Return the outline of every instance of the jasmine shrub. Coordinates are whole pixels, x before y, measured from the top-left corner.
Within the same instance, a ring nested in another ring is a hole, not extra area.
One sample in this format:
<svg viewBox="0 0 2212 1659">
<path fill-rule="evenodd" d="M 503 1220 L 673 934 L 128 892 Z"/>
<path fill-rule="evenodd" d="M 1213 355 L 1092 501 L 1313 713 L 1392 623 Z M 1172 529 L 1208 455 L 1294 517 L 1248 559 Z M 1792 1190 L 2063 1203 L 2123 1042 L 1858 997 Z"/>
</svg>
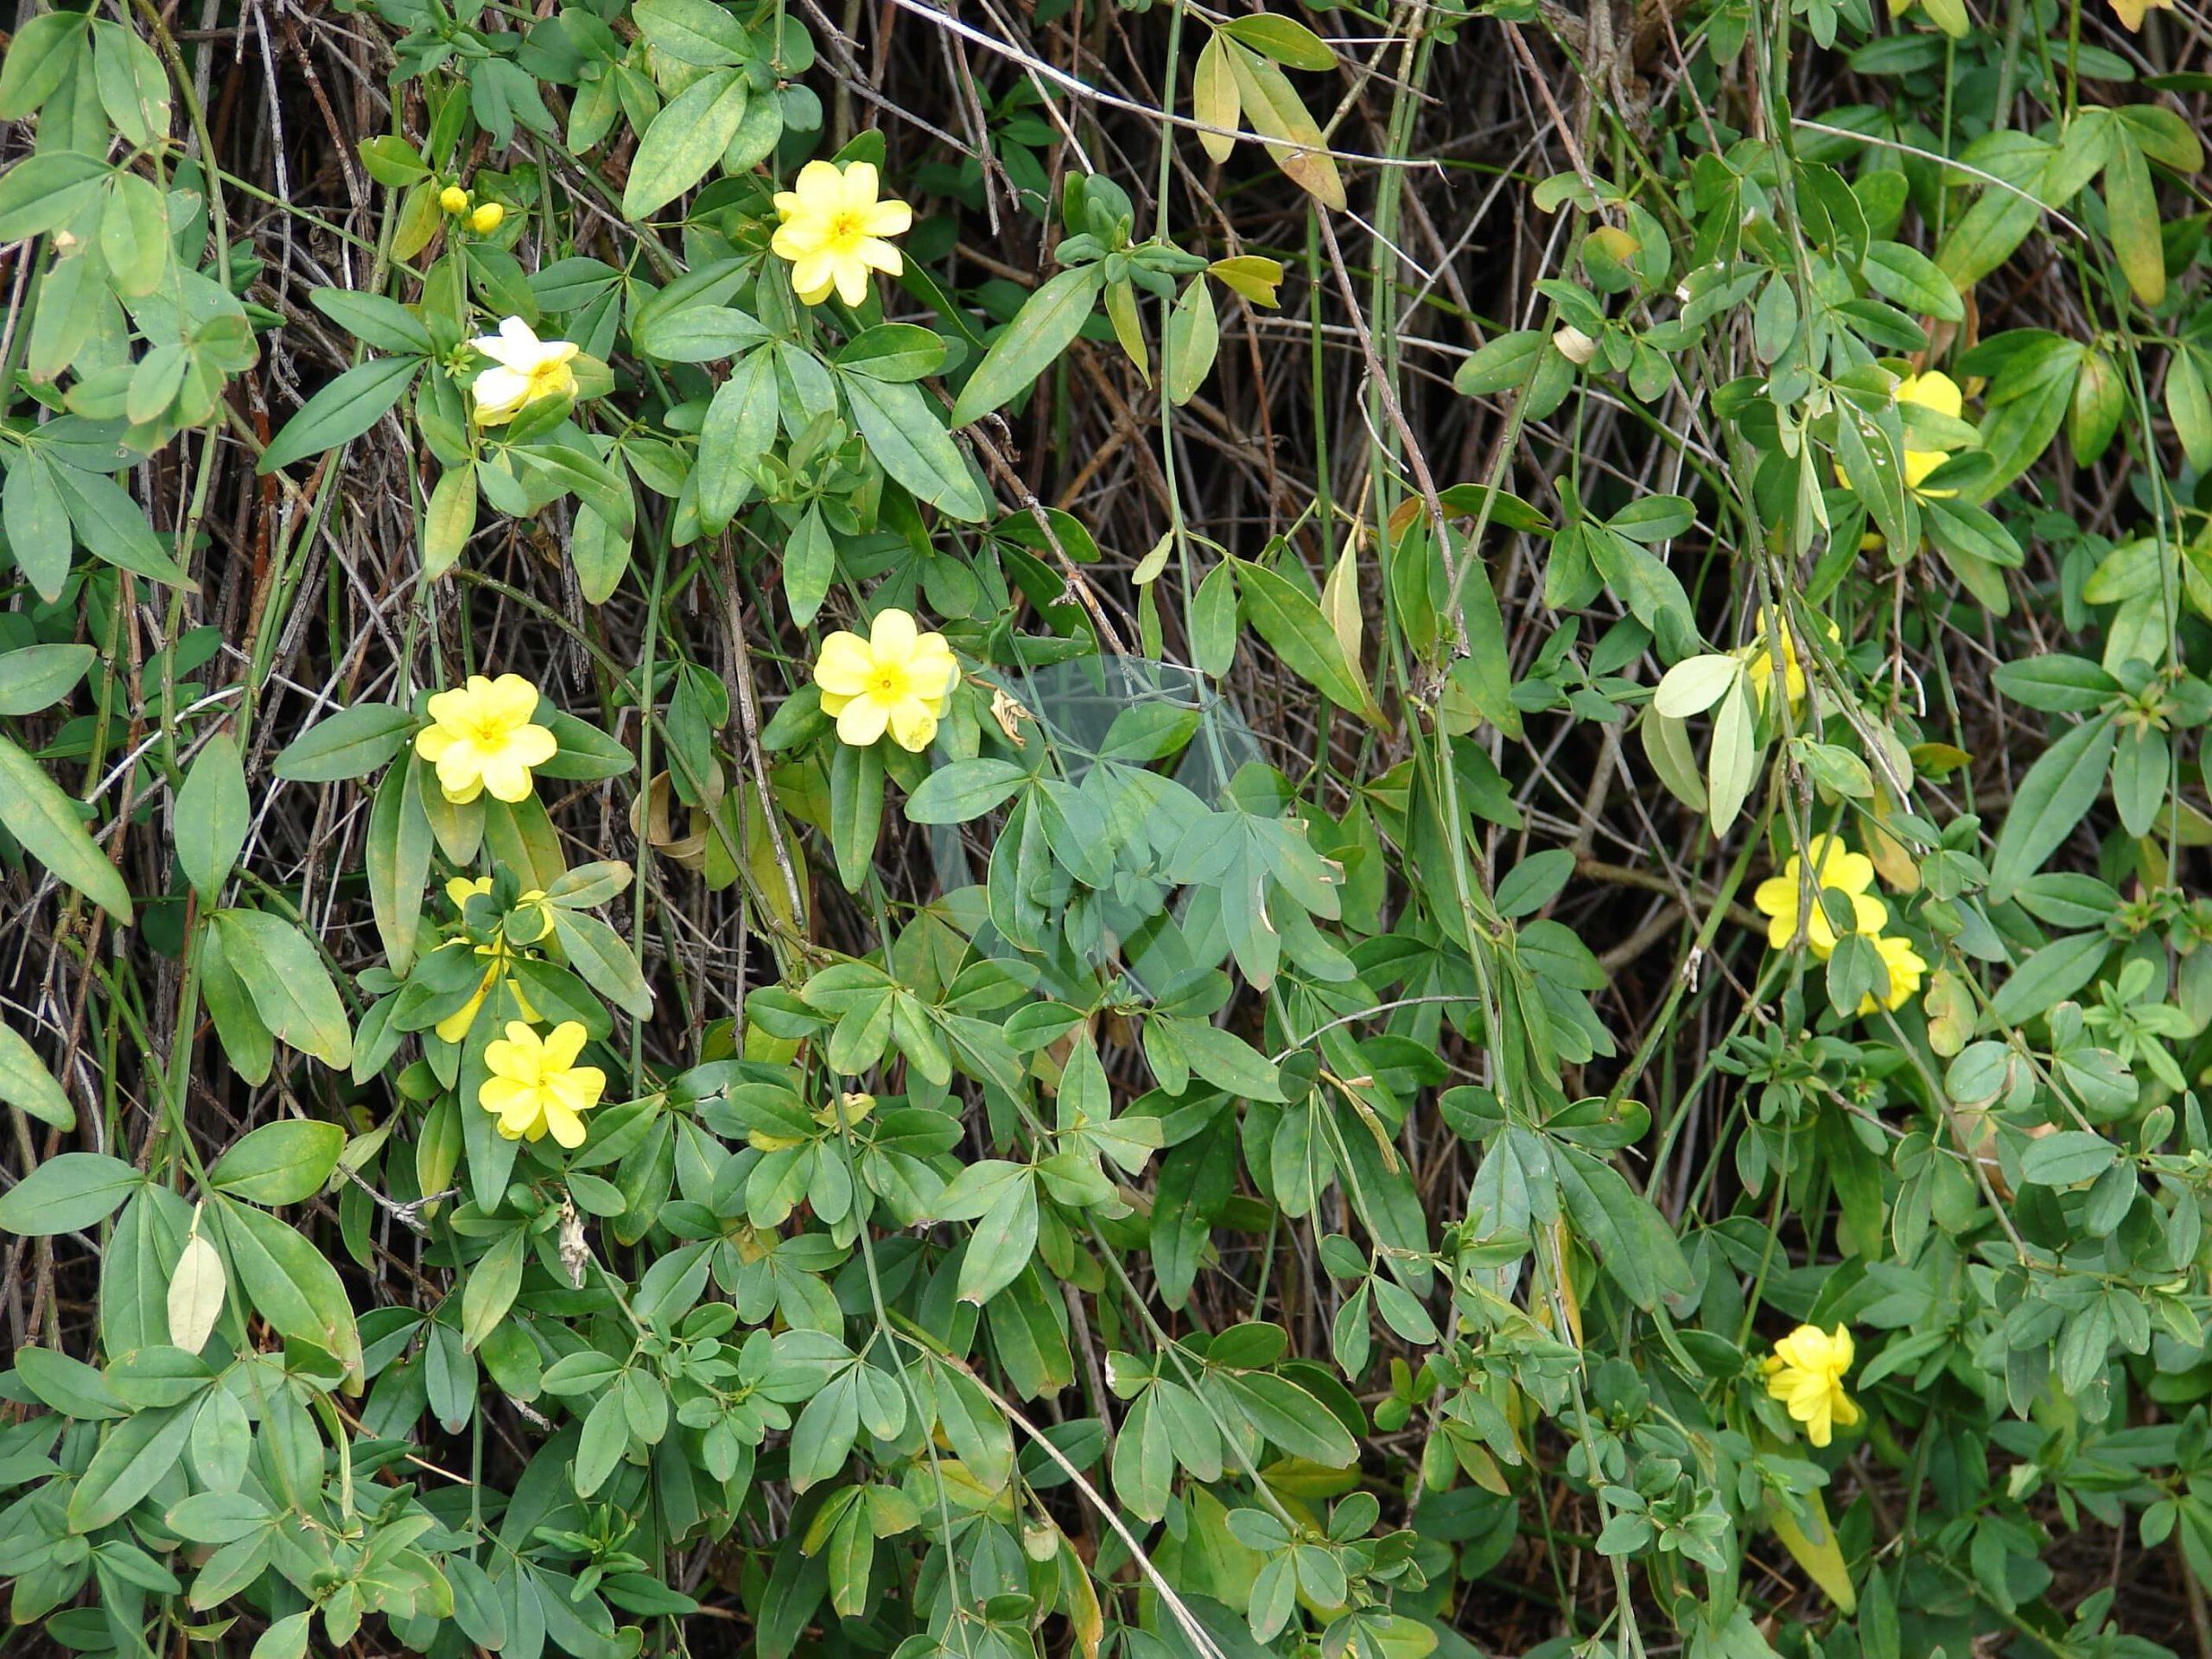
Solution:
<svg viewBox="0 0 2212 1659">
<path fill-rule="evenodd" d="M 2205 1259 L 2212 525 L 2202 17 L 2147 0 L 1721 0 L 1312 7 L 1132 0 L 825 8 L 769 0 L 172 7 L 25 1 L 0 55 L 0 1549 L 13 1651 L 129 1656 L 759 1655 L 760 1659 L 2133 1659 L 2206 1651 L 2212 1552 Z"/>
</svg>

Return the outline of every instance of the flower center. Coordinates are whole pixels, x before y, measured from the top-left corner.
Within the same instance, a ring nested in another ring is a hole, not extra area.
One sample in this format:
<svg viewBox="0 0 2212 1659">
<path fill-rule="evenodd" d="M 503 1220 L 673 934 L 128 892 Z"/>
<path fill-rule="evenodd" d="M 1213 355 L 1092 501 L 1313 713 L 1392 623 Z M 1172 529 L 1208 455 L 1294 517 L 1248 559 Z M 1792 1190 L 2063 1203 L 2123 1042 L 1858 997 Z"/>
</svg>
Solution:
<svg viewBox="0 0 2212 1659">
<path fill-rule="evenodd" d="M 539 364 L 529 372 L 530 396 L 534 398 L 550 396 L 566 389 L 570 372 L 565 361 Z"/>
<path fill-rule="evenodd" d="M 906 676 L 903 671 L 894 666 L 887 665 L 877 668 L 870 684 L 871 694 L 879 698 L 894 699 L 904 696 L 906 689 Z"/>
<path fill-rule="evenodd" d="M 828 226 L 828 238 L 839 251 L 851 251 L 867 234 L 865 222 L 860 214 L 849 211 L 840 211 L 830 216 Z"/>
</svg>

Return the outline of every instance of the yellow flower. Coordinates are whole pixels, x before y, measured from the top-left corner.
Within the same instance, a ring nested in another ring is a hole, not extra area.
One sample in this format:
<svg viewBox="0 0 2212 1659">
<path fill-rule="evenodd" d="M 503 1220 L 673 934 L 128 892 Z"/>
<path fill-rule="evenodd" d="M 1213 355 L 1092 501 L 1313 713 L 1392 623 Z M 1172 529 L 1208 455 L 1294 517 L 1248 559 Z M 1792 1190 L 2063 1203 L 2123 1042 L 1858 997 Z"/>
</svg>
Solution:
<svg viewBox="0 0 2212 1659">
<path fill-rule="evenodd" d="M 432 723 L 416 736 L 416 753 L 435 767 L 442 791 L 448 801 L 459 804 L 474 801 L 486 789 L 498 800 L 512 803 L 529 798 L 533 786 L 531 769 L 553 759 L 558 747 L 551 731 L 531 721 L 540 696 L 534 683 L 512 672 L 494 681 L 480 675 L 469 677 L 465 688 L 442 692 L 429 698 L 428 708 Z"/>
<path fill-rule="evenodd" d="M 493 1041 L 486 1049 L 486 1063 L 492 1074 L 480 1087 L 479 1104 L 499 1117 L 497 1130 L 504 1139 L 538 1141 L 550 1131 L 559 1146 L 572 1149 L 582 1145 L 587 1135 L 581 1115 L 599 1104 L 607 1081 L 601 1069 L 574 1064 L 586 1040 L 586 1028 L 577 1021 L 563 1021 L 542 1039 L 528 1023 L 509 1022 L 505 1039 Z"/>
<path fill-rule="evenodd" d="M 476 992 L 463 1007 L 436 1023 L 435 1033 L 443 1041 L 458 1044 L 465 1039 L 486 1000 L 513 958 L 503 938 L 475 947 L 475 955 L 491 959 Z M 463 910 L 469 897 L 491 892 L 493 883 L 490 875 L 474 879 L 456 877 L 448 880 L 444 891 L 457 912 Z M 538 1018 L 518 981 L 509 973 L 505 974 L 522 1020 L 533 1021 Z M 522 902 L 543 901 L 543 893 L 524 893 Z"/>
<path fill-rule="evenodd" d="M 1876 877 L 1872 861 L 1863 855 L 1850 851 L 1839 836 L 1815 836 L 1808 846 L 1814 872 L 1815 903 L 1803 912 L 1807 938 L 1816 957 L 1825 961 L 1833 952 L 1838 938 L 1817 896 L 1817 889 L 1834 889 L 1849 895 L 1858 932 L 1878 933 L 1888 918 L 1887 908 L 1868 892 Z M 1771 918 L 1767 934 L 1771 948 L 1786 949 L 1798 932 L 1805 861 L 1795 854 L 1786 862 L 1781 874 L 1762 882 L 1753 894 L 1756 908 Z"/>
<path fill-rule="evenodd" d="M 479 372 L 472 385 L 476 424 L 486 426 L 504 424 L 527 405 L 546 398 L 573 395 L 577 383 L 570 362 L 579 349 L 573 342 L 539 340 L 529 325 L 517 316 L 504 320 L 497 334 L 476 337 L 470 343 L 477 352 L 492 359 L 493 365 Z"/>
<path fill-rule="evenodd" d="M 1794 635 L 1787 622 L 1781 619 L 1776 607 L 1769 607 L 1762 612 L 1764 626 L 1758 636 L 1733 654 L 1745 664 L 1745 672 L 1758 703 L 1764 709 L 1775 676 L 1777 649 L 1781 658 L 1785 693 L 1793 709 L 1805 699 L 1808 679 Z M 1821 618 L 1821 624 L 1829 640 L 1840 640 L 1840 630 L 1832 619 Z"/>
<path fill-rule="evenodd" d="M 2139 32 L 2148 10 L 2157 9 L 2172 9 L 2176 0 L 2111 0 L 2113 9 L 2121 22 L 2131 33 Z"/>
<path fill-rule="evenodd" d="M 913 219 L 911 207 L 894 198 L 878 199 L 879 175 L 874 164 L 858 161 L 842 168 L 829 162 L 813 161 L 800 170 L 794 190 L 778 193 L 773 200 L 781 221 L 771 241 L 774 254 L 791 263 L 793 288 L 806 304 L 821 304 L 834 289 L 847 306 L 859 306 L 868 293 L 871 270 L 896 276 L 902 269 L 901 255 L 885 238 L 908 231 Z"/>
<path fill-rule="evenodd" d="M 888 730 L 896 742 L 912 753 L 927 748 L 959 677 L 959 668 L 941 633 L 918 632 L 915 618 L 901 609 L 887 608 L 875 615 L 868 639 L 842 630 L 826 638 L 813 671 L 825 713 L 836 717 L 840 740 L 856 747 L 873 745 Z"/>
<path fill-rule="evenodd" d="M 440 207 L 449 216 L 458 216 L 469 211 L 471 197 L 468 192 L 456 184 L 445 187 L 438 197 Z"/>
<path fill-rule="evenodd" d="M 435 1025 L 436 1034 L 446 1042 L 457 1044 L 465 1039 L 485 1001 L 512 958 L 503 941 L 475 947 L 476 956 L 491 959 L 478 988 L 467 1004 Z M 530 1003 L 519 982 L 509 976 L 508 982 L 518 1013 L 524 1020 L 535 1020 L 538 1016 Z"/>
<path fill-rule="evenodd" d="M 1586 333 L 1570 324 L 1556 330 L 1552 337 L 1553 346 L 1566 359 L 1578 366 L 1586 365 L 1594 359 L 1598 347 L 1598 341 Z"/>
<path fill-rule="evenodd" d="M 1919 993 L 1928 965 L 1908 939 L 1897 936 L 1878 935 L 1873 941 L 1888 973 L 1890 989 L 1887 998 L 1879 998 L 1871 991 L 1865 995 L 1857 1012 L 1863 1016 L 1884 1007 L 1894 1012 Z"/>
<path fill-rule="evenodd" d="M 471 897 L 491 893 L 493 884 L 493 877 L 487 875 L 474 879 L 456 877 L 448 880 L 444 889 L 449 901 L 457 912 L 465 910 L 467 900 Z"/>
<path fill-rule="evenodd" d="M 1850 1427 L 1860 1421 L 1860 1410 L 1844 1391 L 1841 1379 L 1854 1362 L 1854 1344 L 1846 1327 L 1840 1323 L 1831 1335 L 1811 1325 L 1801 1325 L 1775 1344 L 1774 1353 L 1763 1363 L 1768 1395 L 1784 1402 L 1791 1419 L 1806 1425 L 1808 1440 L 1817 1448 L 1829 1445 L 1834 1426 Z"/>
<path fill-rule="evenodd" d="M 456 877 L 448 880 L 445 888 L 446 894 L 457 912 L 465 911 L 467 900 L 473 896 L 490 893 L 493 885 L 493 877 L 484 876 L 473 879 Z M 551 925 L 550 907 L 542 889 L 531 889 L 521 893 L 517 901 L 518 908 L 534 907 L 538 914 L 539 927 L 531 942 L 543 938 Z"/>
<path fill-rule="evenodd" d="M 469 215 L 469 228 L 479 235 L 488 235 L 496 231 L 504 220 L 505 208 L 496 201 L 480 205 Z"/>
<path fill-rule="evenodd" d="M 836 1128 L 844 1126 L 856 1127 L 869 1116 L 876 1104 L 873 1094 L 861 1091 L 844 1091 L 838 1101 L 829 1103 L 815 1112 L 815 1121 L 827 1128 Z"/>
<path fill-rule="evenodd" d="M 1962 412 L 1962 395 L 1957 385 L 1939 370 L 1904 377 L 1894 390 L 1896 402 L 1914 404 L 1955 420 Z M 1948 452 L 1906 449 L 1904 455 L 1904 481 L 1907 488 L 1925 499 L 1944 499 L 1956 494 L 1955 490 L 1920 490 L 1921 482 L 1949 459 Z"/>
</svg>

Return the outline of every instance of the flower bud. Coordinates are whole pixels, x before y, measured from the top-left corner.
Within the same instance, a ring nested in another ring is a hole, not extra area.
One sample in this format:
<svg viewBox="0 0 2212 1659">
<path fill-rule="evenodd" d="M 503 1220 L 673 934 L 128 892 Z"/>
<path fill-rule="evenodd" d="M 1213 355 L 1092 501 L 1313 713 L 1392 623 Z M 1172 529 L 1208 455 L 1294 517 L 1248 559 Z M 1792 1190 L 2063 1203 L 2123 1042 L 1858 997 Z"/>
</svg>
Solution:
<svg viewBox="0 0 2212 1659">
<path fill-rule="evenodd" d="M 1557 329 L 1552 338 L 1552 342 L 1560 354 L 1577 365 L 1586 365 L 1594 357 L 1597 348 L 1597 340 L 1573 325 L 1567 325 Z"/>
<path fill-rule="evenodd" d="M 449 216 L 458 216 L 468 211 L 470 205 L 470 194 L 456 184 L 444 188 L 439 196 L 440 207 Z"/>
<path fill-rule="evenodd" d="M 488 235 L 497 230 L 505 219 L 505 207 L 498 202 L 487 202 L 476 207 L 468 219 L 469 228 L 479 235 Z"/>
</svg>

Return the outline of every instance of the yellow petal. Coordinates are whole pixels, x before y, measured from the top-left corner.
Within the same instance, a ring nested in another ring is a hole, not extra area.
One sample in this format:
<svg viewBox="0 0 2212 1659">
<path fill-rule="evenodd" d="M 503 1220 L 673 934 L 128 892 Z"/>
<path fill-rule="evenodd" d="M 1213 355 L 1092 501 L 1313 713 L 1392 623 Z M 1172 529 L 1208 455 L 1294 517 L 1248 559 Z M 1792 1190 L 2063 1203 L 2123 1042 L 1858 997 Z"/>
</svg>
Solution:
<svg viewBox="0 0 2212 1659">
<path fill-rule="evenodd" d="M 907 663 L 915 655 L 919 636 L 915 619 L 905 610 L 889 607 L 876 615 L 871 627 L 871 648 L 877 662 Z"/>
<path fill-rule="evenodd" d="M 867 642 L 850 632 L 840 630 L 830 633 L 824 640 L 814 671 L 815 680 L 825 693 L 847 697 L 859 695 L 864 689 L 875 664 Z"/>
<path fill-rule="evenodd" d="M 890 710 L 889 723 L 893 740 L 910 753 L 919 753 L 926 749 L 938 725 L 937 715 L 920 700 L 910 697 L 900 701 Z"/>
<path fill-rule="evenodd" d="M 841 741 L 852 747 L 867 747 L 874 743 L 882 736 L 888 720 L 888 709 L 883 702 L 874 697 L 861 696 L 850 701 L 836 717 L 836 728 Z"/>
<path fill-rule="evenodd" d="M 586 1029 L 580 1021 L 563 1021 L 543 1039 L 543 1047 L 546 1066 L 566 1070 L 574 1065 L 587 1039 Z"/>
<path fill-rule="evenodd" d="M 866 302 L 869 289 L 868 267 L 859 258 L 849 256 L 837 260 L 835 273 L 835 285 L 841 299 L 849 307 L 858 307 Z"/>
<path fill-rule="evenodd" d="M 827 214 L 836 211 L 843 205 L 843 183 L 842 175 L 836 165 L 825 161 L 815 160 L 804 164 L 796 180 L 796 194 L 804 210 Z"/>
</svg>

